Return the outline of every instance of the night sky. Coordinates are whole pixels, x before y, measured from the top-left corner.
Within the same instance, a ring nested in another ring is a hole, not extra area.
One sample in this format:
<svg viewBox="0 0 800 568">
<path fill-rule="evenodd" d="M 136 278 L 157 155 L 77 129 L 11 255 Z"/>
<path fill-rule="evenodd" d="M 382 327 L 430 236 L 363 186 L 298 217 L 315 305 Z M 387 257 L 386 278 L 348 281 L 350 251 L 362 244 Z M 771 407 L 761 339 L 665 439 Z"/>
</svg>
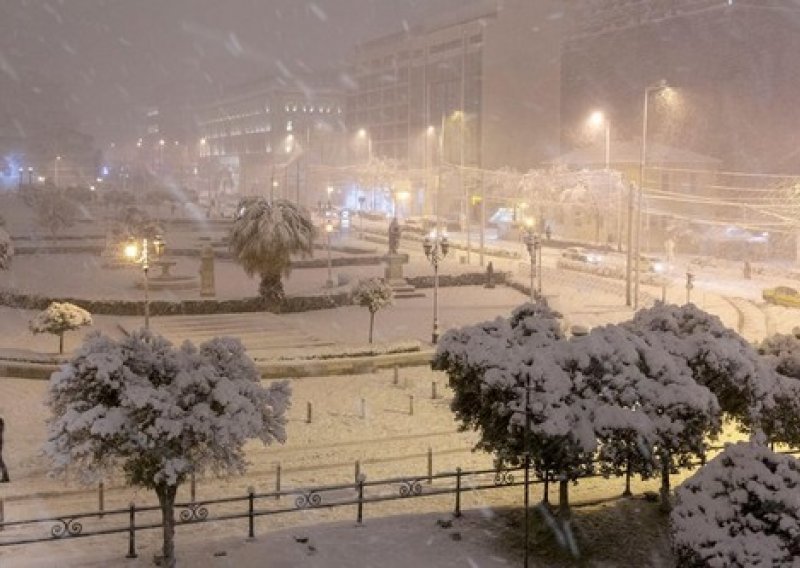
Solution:
<svg viewBox="0 0 800 568">
<path fill-rule="evenodd" d="M 425 15 L 463 5 L 467 0 L 178 0 L 1 0 L 0 13 L 0 96 L 19 99 L 32 90 L 50 90 L 65 106 L 79 128 L 105 142 L 130 136 L 135 109 L 166 99 L 198 100 L 232 86 L 269 75 L 281 66 L 292 70 L 333 68 L 345 61 L 357 43 L 423 20 Z M 9 106 L 0 109 L 8 123 Z"/>
</svg>

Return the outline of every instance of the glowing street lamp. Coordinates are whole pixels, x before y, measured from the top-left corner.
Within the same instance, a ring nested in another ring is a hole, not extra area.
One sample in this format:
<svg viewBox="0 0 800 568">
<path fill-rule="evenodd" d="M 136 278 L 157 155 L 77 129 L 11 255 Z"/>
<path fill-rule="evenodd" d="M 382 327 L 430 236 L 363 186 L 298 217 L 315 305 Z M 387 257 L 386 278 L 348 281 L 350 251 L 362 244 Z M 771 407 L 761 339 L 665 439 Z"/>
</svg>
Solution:
<svg viewBox="0 0 800 568">
<path fill-rule="evenodd" d="M 643 109 L 643 125 L 639 174 L 639 184 L 637 197 L 635 256 L 635 271 L 636 275 L 635 282 L 633 304 L 634 309 L 638 309 L 639 301 L 641 253 L 641 232 L 642 210 L 644 177 L 646 162 L 646 150 L 649 100 L 650 94 L 670 89 L 665 79 L 656 84 L 648 87 L 644 90 Z M 628 249 L 626 267 L 626 304 L 630 306 L 631 270 L 631 256 L 633 251 L 631 246 L 633 202 L 632 192 L 630 192 L 629 203 Z"/>
<path fill-rule="evenodd" d="M 440 236 L 436 230 L 433 234 L 426 237 L 423 242 L 423 250 L 425 255 L 430 262 L 434 269 L 433 319 L 432 341 L 433 345 L 437 343 L 439 336 L 438 308 L 439 266 L 440 262 L 448 255 L 449 249 L 449 242 L 445 233 Z"/>
<path fill-rule="evenodd" d="M 23 183 L 24 168 L 20 167 L 18 168 L 19 180 L 18 186 L 21 190 Z"/>
<path fill-rule="evenodd" d="M 131 238 L 124 248 L 124 255 L 133 262 L 141 264 L 144 276 L 144 303 L 145 329 L 149 329 L 150 312 L 149 307 L 149 265 L 150 261 L 149 254 L 149 244 L 147 238 L 143 238 L 141 244 L 141 249 L 137 240 Z M 156 235 L 152 242 L 153 249 L 157 257 L 163 253 L 165 242 L 160 235 Z"/>
<path fill-rule="evenodd" d="M 598 110 L 592 113 L 589 118 L 588 122 L 591 127 L 596 130 L 603 128 L 604 132 L 605 151 L 604 154 L 604 166 L 609 186 L 609 194 L 610 192 L 610 136 L 611 126 L 610 121 L 604 112 Z M 617 250 L 621 252 L 623 204 L 622 189 L 620 185 L 618 200 L 617 223 Z"/>
<path fill-rule="evenodd" d="M 62 159 L 60 155 L 55 156 L 54 167 L 54 184 L 57 189 L 59 186 L 59 164 L 61 160 Z"/>
<path fill-rule="evenodd" d="M 359 139 L 366 140 L 368 153 L 368 161 L 371 162 L 373 158 L 372 139 L 368 131 L 364 128 L 360 128 L 356 134 Z"/>
</svg>

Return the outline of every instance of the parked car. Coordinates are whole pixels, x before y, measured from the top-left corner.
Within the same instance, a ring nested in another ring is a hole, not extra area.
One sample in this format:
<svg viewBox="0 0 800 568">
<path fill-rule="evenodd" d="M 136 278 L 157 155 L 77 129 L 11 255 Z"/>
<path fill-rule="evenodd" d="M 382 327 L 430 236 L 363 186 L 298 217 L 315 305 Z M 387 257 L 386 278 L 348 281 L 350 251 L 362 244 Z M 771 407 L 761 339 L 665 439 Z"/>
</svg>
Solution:
<svg viewBox="0 0 800 568">
<path fill-rule="evenodd" d="M 604 260 L 601 254 L 578 247 L 569 247 L 562 252 L 562 258 L 573 261 L 589 263 L 590 264 L 599 264 Z"/>
<path fill-rule="evenodd" d="M 779 286 L 771 289 L 764 289 L 762 292 L 762 297 L 766 302 L 777 305 L 791 307 L 800 307 L 800 294 L 796 289 L 786 286 Z"/>
</svg>

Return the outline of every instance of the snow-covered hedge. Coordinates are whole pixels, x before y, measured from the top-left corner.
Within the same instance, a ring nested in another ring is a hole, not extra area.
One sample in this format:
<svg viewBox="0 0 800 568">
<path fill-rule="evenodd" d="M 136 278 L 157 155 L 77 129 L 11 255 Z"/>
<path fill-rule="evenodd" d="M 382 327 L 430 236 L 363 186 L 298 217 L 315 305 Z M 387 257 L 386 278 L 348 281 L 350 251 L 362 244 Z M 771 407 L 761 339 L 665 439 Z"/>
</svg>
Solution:
<svg viewBox="0 0 800 568">
<path fill-rule="evenodd" d="M 73 304 L 66 302 L 65 303 L 53 302 L 44 310 L 35 316 L 29 323 L 29 327 L 32 333 L 36 334 L 43 333 L 49 333 L 59 336 L 59 353 L 63 353 L 63 339 L 64 333 L 78 329 L 92 324 L 92 318 L 89 312 Z"/>
<path fill-rule="evenodd" d="M 621 279 L 625 279 L 625 274 L 624 267 L 599 264 L 597 265 L 589 263 L 560 258 L 555 266 L 559 269 L 574 271 L 591 274 L 608 278 Z M 647 272 L 641 272 L 640 280 L 643 284 L 657 286 L 661 286 L 667 283 L 666 279 L 660 275 Z"/>
<path fill-rule="evenodd" d="M 14 249 L 11 238 L 7 231 L 0 226 L 0 270 L 6 270 L 10 268 L 12 258 L 14 254 Z"/>
<path fill-rule="evenodd" d="M 291 355 L 284 354 L 276 358 L 283 361 L 300 360 L 322 360 L 346 357 L 350 358 L 355 357 L 366 357 L 402 353 L 409 353 L 421 351 L 421 345 L 419 341 L 410 340 L 389 343 L 375 344 L 370 344 L 358 346 L 349 346 L 333 348 L 323 348 L 310 352 L 303 350 Z M 256 360 L 268 360 L 270 359 L 257 357 Z"/>
<path fill-rule="evenodd" d="M 670 516 L 672 544 L 678 567 L 703 567 L 736 568 L 800 566 L 800 462 L 792 456 L 775 454 L 758 440 L 731 445 L 683 483 L 676 491 L 676 504 Z"/>
</svg>

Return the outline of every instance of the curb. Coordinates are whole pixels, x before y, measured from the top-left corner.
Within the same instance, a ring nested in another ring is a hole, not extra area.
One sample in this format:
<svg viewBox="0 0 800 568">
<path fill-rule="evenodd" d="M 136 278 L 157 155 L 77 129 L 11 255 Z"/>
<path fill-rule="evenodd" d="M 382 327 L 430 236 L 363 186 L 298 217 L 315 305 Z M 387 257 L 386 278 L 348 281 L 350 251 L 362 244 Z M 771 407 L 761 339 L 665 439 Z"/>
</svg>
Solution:
<svg viewBox="0 0 800 568">
<path fill-rule="evenodd" d="M 429 365 L 434 353 L 433 349 L 411 352 L 369 356 L 322 359 L 302 359 L 282 361 L 255 361 L 263 379 L 294 378 L 372 373 L 378 369 Z M 0 359 L 0 376 L 11 378 L 49 380 L 51 374 L 59 369 L 59 365 L 54 363 L 40 363 L 6 360 Z"/>
</svg>

